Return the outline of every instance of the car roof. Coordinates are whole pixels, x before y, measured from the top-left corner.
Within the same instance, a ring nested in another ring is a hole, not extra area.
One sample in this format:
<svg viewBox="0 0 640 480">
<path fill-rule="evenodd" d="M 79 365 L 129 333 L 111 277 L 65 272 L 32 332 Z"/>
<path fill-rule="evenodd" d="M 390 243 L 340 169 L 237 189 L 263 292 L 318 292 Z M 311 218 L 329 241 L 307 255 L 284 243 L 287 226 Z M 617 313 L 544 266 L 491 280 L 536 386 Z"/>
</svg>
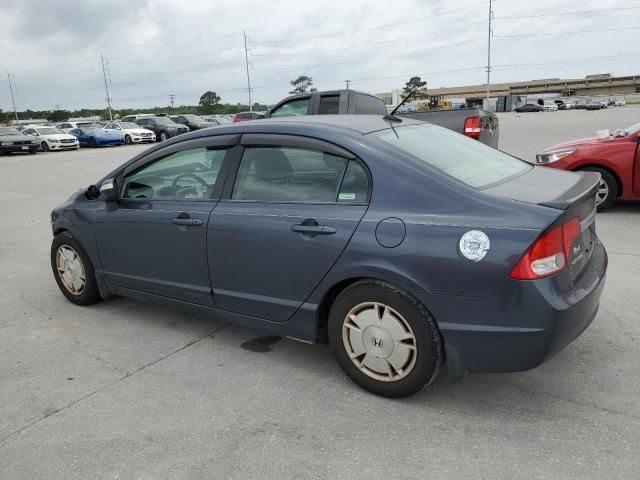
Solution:
<svg viewBox="0 0 640 480">
<path fill-rule="evenodd" d="M 255 120 L 250 124 L 265 124 L 280 123 L 285 124 L 289 123 L 314 125 L 332 127 L 338 127 L 344 129 L 348 129 L 363 134 L 369 133 L 390 128 L 416 124 L 416 125 L 427 123 L 421 121 L 405 118 L 401 118 L 401 122 L 394 122 L 384 119 L 382 115 L 348 114 L 338 114 L 336 115 L 315 115 L 273 118 L 262 120 Z"/>
</svg>

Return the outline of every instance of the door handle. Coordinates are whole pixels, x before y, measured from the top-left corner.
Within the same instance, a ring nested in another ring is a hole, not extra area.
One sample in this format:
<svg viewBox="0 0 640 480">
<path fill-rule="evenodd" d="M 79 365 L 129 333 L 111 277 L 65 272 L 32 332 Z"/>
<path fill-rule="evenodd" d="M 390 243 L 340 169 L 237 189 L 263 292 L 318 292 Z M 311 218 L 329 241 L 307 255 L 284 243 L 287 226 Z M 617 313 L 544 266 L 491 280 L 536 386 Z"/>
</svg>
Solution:
<svg viewBox="0 0 640 480">
<path fill-rule="evenodd" d="M 317 225 L 311 225 L 295 224 L 290 227 L 291 231 L 303 234 L 318 235 L 328 235 L 336 233 L 336 229 L 334 227 Z"/>
<path fill-rule="evenodd" d="M 186 212 L 180 212 L 176 218 L 172 219 L 172 223 L 176 225 L 189 226 L 199 226 L 203 224 L 203 221 L 199 219 L 195 219 L 191 218 Z"/>
</svg>

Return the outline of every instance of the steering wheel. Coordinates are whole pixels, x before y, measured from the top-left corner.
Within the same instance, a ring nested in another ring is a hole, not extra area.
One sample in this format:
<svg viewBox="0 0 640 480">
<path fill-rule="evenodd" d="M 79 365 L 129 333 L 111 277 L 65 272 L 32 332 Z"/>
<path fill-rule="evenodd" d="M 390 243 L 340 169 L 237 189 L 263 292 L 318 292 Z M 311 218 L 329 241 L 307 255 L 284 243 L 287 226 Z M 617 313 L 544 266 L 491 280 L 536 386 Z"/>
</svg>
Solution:
<svg viewBox="0 0 640 480">
<path fill-rule="evenodd" d="M 199 176 L 193 173 L 184 173 L 179 175 L 173 180 L 172 185 L 176 192 L 177 197 L 178 195 L 178 188 L 180 188 L 181 192 L 185 190 L 193 187 L 192 185 L 188 186 L 182 187 L 178 187 L 178 183 L 181 180 L 185 178 L 193 178 L 199 183 L 207 189 L 209 188 L 209 184 L 205 180 Z"/>
</svg>

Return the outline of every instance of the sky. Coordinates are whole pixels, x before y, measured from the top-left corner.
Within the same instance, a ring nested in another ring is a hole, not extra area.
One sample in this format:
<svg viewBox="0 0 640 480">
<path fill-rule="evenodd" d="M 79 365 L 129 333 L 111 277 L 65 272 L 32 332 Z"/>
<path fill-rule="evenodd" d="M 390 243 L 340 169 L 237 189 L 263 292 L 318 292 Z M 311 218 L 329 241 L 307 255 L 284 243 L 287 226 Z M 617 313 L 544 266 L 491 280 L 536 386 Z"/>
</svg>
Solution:
<svg viewBox="0 0 640 480">
<path fill-rule="evenodd" d="M 224 103 L 248 102 L 243 30 L 247 32 L 253 101 L 271 105 L 289 94 L 291 80 L 301 75 L 311 76 L 318 90 L 345 88 L 345 80 L 350 79 L 350 88 L 377 93 L 399 88 L 413 75 L 421 75 L 433 88 L 486 83 L 489 1 L 391 0 L 269 0 L 2 0 L 0 23 L 0 110 L 13 110 L 6 73 L 11 72 L 18 110 L 103 108 L 106 96 L 101 61 L 104 55 L 110 95 L 114 108 L 168 106 L 170 93 L 175 95 L 175 105 L 196 105 L 201 94 L 210 89 L 218 93 Z M 582 78 L 588 74 L 640 75 L 640 0 L 636 4 L 619 0 L 493 0 L 493 35 L 491 45 L 492 83 L 547 78 Z"/>
</svg>

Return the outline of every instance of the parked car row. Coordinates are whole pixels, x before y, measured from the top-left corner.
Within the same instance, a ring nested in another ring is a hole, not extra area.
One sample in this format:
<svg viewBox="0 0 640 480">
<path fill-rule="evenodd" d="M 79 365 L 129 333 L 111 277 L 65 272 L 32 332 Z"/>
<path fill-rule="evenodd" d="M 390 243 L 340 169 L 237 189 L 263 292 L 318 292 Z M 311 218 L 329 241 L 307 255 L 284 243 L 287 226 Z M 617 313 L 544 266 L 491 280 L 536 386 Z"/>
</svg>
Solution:
<svg viewBox="0 0 640 480">
<path fill-rule="evenodd" d="M 61 122 L 55 125 L 49 124 L 20 125 L 16 127 L 1 127 L 0 137 L 8 137 L 0 141 L 0 154 L 21 152 L 34 154 L 38 151 L 76 150 L 83 146 L 91 147 L 106 146 L 113 146 L 148 143 L 167 140 L 183 133 L 249 120 L 264 118 L 264 112 L 241 112 L 235 116 L 223 115 L 212 115 L 205 117 L 192 114 L 168 115 L 139 114 L 126 116 L 120 121 L 105 122 L 93 121 L 83 121 L 77 122 L 69 121 Z"/>
<path fill-rule="evenodd" d="M 589 100 L 579 100 L 575 102 L 560 100 L 562 99 L 556 99 L 552 101 L 546 101 L 540 100 L 536 103 L 528 102 L 514 109 L 515 112 L 520 113 L 529 112 L 552 111 L 577 109 L 598 110 L 610 107 L 619 107 L 627 105 L 624 100 L 597 100 L 593 99 Z"/>
</svg>

